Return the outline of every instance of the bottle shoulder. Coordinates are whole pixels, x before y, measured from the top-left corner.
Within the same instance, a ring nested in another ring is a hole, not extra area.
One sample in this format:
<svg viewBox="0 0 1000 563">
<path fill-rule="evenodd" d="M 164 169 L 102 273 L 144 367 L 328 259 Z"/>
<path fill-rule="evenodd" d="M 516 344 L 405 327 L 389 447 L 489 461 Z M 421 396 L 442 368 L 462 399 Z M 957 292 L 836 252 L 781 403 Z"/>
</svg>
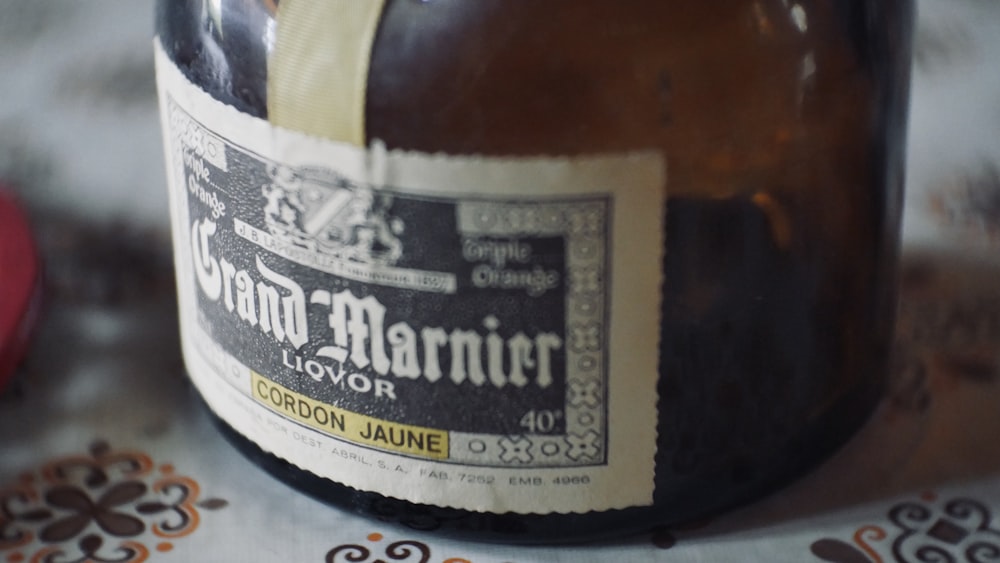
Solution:
<svg viewBox="0 0 1000 563">
<path fill-rule="evenodd" d="M 905 84 L 904 62 L 913 0 L 812 0 L 799 2 L 728 0 L 706 3 L 650 1 L 546 0 L 526 3 L 506 0 L 386 0 L 370 53 L 364 108 L 367 138 L 383 140 L 389 148 L 448 153 L 513 155 L 598 153 L 651 148 L 670 154 L 682 179 L 685 167 L 717 166 L 726 178 L 737 176 L 840 146 L 860 145 L 883 99 L 895 96 L 892 83 Z M 160 0 L 157 26 L 167 52 L 193 82 L 224 102 L 258 118 L 268 116 L 268 58 L 277 36 L 283 33 L 276 0 Z"/>
<path fill-rule="evenodd" d="M 272 0 L 159 0 L 156 7 L 156 33 L 168 56 L 192 82 L 219 100 L 255 117 L 266 117 L 267 57 L 272 44 L 277 4 Z"/>
</svg>

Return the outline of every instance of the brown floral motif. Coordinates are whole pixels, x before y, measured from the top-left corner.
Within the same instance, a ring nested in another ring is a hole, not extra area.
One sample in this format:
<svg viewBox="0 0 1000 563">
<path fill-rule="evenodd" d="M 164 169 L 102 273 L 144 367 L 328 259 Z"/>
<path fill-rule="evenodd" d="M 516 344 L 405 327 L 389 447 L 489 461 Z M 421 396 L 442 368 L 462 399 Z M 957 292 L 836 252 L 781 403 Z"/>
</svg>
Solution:
<svg viewBox="0 0 1000 563">
<path fill-rule="evenodd" d="M 154 484 L 153 490 L 162 496 L 161 500 L 141 504 L 137 507 L 137 511 L 142 514 L 163 514 L 170 517 L 153 526 L 154 533 L 160 537 L 171 538 L 181 537 L 190 534 L 199 525 L 199 514 L 195 505 L 210 509 L 220 508 L 226 505 L 225 501 L 214 499 L 195 503 L 199 495 L 199 488 L 196 482 L 188 478 L 181 477 L 161 480 Z"/>
<path fill-rule="evenodd" d="M 85 490 L 78 487 L 66 485 L 54 487 L 45 494 L 45 501 L 49 506 L 67 510 L 71 514 L 47 524 L 41 531 L 39 537 L 43 542 L 50 543 L 62 542 L 76 537 L 92 522 L 96 523 L 100 529 L 109 534 L 121 537 L 131 537 L 142 533 L 146 527 L 140 519 L 113 510 L 118 507 L 136 500 L 145 494 L 147 489 L 143 482 L 127 481 L 113 485 L 94 502 Z"/>
<path fill-rule="evenodd" d="M 174 546 L 168 541 L 191 534 L 200 524 L 200 509 L 214 510 L 225 507 L 228 503 L 220 499 L 200 500 L 200 486 L 191 478 L 176 475 L 171 465 L 154 466 L 152 459 L 144 453 L 131 451 L 113 451 L 106 443 L 98 442 L 91 447 L 89 455 L 69 456 L 51 461 L 37 472 L 24 475 L 18 483 L 0 489 L 0 554 L 7 554 L 7 561 L 25 561 L 32 563 L 137 563 L 148 559 L 152 550 L 169 551 Z"/>
<path fill-rule="evenodd" d="M 342 544 L 332 549 L 326 554 L 325 563 L 389 563 L 393 562 L 414 563 L 474 563 L 470 559 L 458 557 L 450 557 L 440 560 L 433 556 L 431 547 L 425 543 L 414 540 L 397 540 L 384 545 L 380 543 L 384 538 L 383 534 L 373 533 L 366 537 L 371 546 L 360 544 Z"/>
<path fill-rule="evenodd" d="M 99 553 L 104 545 L 104 541 L 99 535 L 88 535 L 78 541 L 79 558 L 67 559 L 65 550 L 54 547 L 45 547 L 31 557 L 30 563 L 140 563 L 147 560 L 149 556 L 149 550 L 142 544 L 130 541 L 123 541 L 108 558 Z"/>
<path fill-rule="evenodd" d="M 826 538 L 816 541 L 811 547 L 813 554 L 823 560 L 839 563 L 882 563 L 883 559 L 868 541 L 870 540 L 881 541 L 887 537 L 885 530 L 877 526 L 868 525 L 858 529 L 853 536 L 854 545 L 836 539 Z"/>
<path fill-rule="evenodd" d="M 0 550 L 20 547 L 32 542 L 34 536 L 29 530 L 17 527 L 18 522 L 28 525 L 48 520 L 51 516 L 51 512 L 46 509 L 34 509 L 22 511 L 17 511 L 13 506 L 27 504 L 33 501 L 36 496 L 32 489 L 22 484 L 18 484 L 4 489 L 0 489 Z"/>
<path fill-rule="evenodd" d="M 973 499 L 956 498 L 940 504 L 935 503 L 936 495 L 927 492 L 920 501 L 901 502 L 890 508 L 887 515 L 891 528 L 868 524 L 856 530 L 851 543 L 835 538 L 823 538 L 811 544 L 811 552 L 821 560 L 839 563 L 929 562 L 946 563 L 959 562 L 984 563 L 990 561 L 1000 561 L 1000 530 L 992 527 L 992 516 L 985 505 Z"/>
</svg>

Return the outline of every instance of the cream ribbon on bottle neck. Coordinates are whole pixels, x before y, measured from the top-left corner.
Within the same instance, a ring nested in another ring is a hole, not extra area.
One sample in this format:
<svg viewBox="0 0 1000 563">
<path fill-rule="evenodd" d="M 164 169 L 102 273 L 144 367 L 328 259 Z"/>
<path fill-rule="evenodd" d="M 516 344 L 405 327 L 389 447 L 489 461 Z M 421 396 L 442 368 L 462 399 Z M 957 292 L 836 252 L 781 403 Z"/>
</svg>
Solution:
<svg viewBox="0 0 1000 563">
<path fill-rule="evenodd" d="M 279 4 L 275 44 L 268 65 L 268 118 L 274 125 L 333 140 L 364 146 L 366 141 L 365 102 L 371 50 L 386 0 L 283 0 Z"/>
</svg>

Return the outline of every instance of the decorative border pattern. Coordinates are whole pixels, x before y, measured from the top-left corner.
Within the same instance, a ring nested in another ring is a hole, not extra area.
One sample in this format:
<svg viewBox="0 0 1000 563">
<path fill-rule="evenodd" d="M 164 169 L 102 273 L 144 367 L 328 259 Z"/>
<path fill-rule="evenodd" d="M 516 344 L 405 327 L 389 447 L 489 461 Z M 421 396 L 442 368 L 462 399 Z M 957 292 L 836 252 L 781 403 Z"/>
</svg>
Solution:
<svg viewBox="0 0 1000 563">
<path fill-rule="evenodd" d="M 567 282 L 566 301 L 566 394 L 564 411 L 552 415 L 564 417 L 565 431 L 563 435 L 526 434 L 500 437 L 451 432 L 452 460 L 470 464 L 531 467 L 563 467 L 601 465 L 607 462 L 607 419 L 606 410 L 608 333 L 606 324 L 608 228 L 610 201 L 603 197 L 569 203 L 565 201 L 526 204 L 485 201 L 460 203 L 457 210 L 459 231 L 464 235 L 494 237 L 543 236 L 563 237 L 565 244 Z"/>
</svg>

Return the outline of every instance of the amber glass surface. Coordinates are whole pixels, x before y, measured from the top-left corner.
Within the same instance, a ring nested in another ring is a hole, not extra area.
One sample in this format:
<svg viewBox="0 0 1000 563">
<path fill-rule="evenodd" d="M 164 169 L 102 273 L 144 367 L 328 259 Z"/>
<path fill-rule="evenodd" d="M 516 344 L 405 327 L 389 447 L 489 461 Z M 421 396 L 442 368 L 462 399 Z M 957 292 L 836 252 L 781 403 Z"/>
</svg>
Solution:
<svg viewBox="0 0 1000 563">
<path fill-rule="evenodd" d="M 479 513 L 417 505 L 347 488 L 268 455 L 220 421 L 220 426 L 245 453 L 283 480 L 322 499 L 384 520 L 481 539 L 521 542 L 591 539 L 699 518 L 771 491 L 825 458 L 862 425 L 878 401 L 885 376 L 893 315 L 913 5 L 909 0 L 615 0 L 388 0 L 372 52 L 366 107 L 367 135 L 394 148 L 455 154 L 508 155 L 575 155 L 647 149 L 661 150 L 668 164 L 662 324 L 660 337 L 658 446 L 654 506 L 583 514 L 520 515 Z M 160 0 L 157 30 L 170 57 L 197 86 L 248 114 L 266 118 L 267 61 L 277 2 L 262 0 Z"/>
</svg>

